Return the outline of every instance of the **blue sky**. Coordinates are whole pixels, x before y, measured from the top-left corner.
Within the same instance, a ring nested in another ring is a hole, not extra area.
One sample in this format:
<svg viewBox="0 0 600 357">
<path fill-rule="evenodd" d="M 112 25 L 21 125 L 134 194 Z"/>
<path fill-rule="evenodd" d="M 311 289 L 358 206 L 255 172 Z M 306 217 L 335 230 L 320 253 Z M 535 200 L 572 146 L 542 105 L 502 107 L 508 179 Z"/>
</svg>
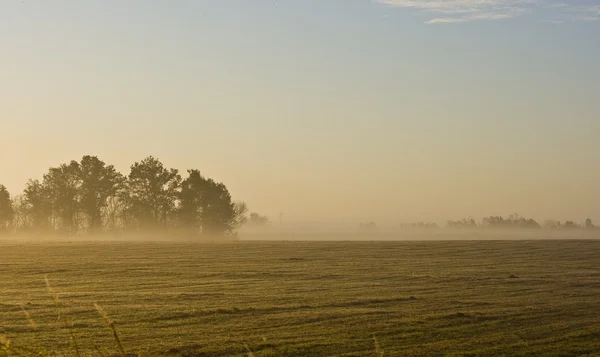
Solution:
<svg viewBox="0 0 600 357">
<path fill-rule="evenodd" d="M 28 178 L 39 178 L 49 166 L 94 153 L 126 173 L 130 164 L 150 154 L 179 169 L 198 168 L 205 174 L 227 184 L 236 198 L 247 201 L 251 208 L 274 217 L 282 210 L 289 219 L 354 221 L 370 219 L 385 222 L 446 219 L 516 212 L 538 218 L 600 219 L 600 164 L 598 160 L 600 119 L 600 1 L 499 0 L 442 0 L 215 1 L 25 1 L 0 2 L 0 117 L 1 125 L 0 158 L 4 165 L 0 179 L 14 194 L 20 192 Z"/>
</svg>

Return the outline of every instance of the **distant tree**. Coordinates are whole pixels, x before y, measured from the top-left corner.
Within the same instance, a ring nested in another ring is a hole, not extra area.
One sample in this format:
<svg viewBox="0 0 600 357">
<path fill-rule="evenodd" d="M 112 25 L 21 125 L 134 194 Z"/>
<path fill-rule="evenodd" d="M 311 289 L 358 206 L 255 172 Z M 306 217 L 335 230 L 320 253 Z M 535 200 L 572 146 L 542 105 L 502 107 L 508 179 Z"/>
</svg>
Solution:
<svg viewBox="0 0 600 357">
<path fill-rule="evenodd" d="M 449 220 L 446 224 L 448 228 L 475 228 L 478 226 L 476 222 L 473 218 L 463 218 L 463 219 L 455 221 Z"/>
<path fill-rule="evenodd" d="M 80 169 L 79 162 L 72 161 L 68 164 L 63 164 L 58 167 L 50 168 L 47 174 L 44 175 L 44 185 L 48 192 L 53 212 L 59 220 L 54 224 L 58 224 L 58 228 L 65 232 L 72 233 L 76 231 L 78 222 L 77 221 L 79 210 L 79 195 L 81 186 Z"/>
<path fill-rule="evenodd" d="M 439 227 L 436 223 L 422 222 L 417 222 L 408 224 L 403 224 L 402 223 L 401 228 L 409 228 L 422 229 L 426 229 L 439 228 Z"/>
<path fill-rule="evenodd" d="M 541 225 L 533 219 L 528 219 L 521 216 L 515 213 L 516 214 L 512 214 L 506 219 L 500 216 L 492 216 L 484 218 L 482 222 L 482 225 L 492 228 L 541 228 Z"/>
<path fill-rule="evenodd" d="M 246 203 L 241 201 L 234 201 L 233 204 L 233 214 L 229 220 L 228 227 L 228 233 L 233 234 L 236 229 L 240 227 L 246 223 L 248 218 L 247 216 L 248 208 Z"/>
<path fill-rule="evenodd" d="M 373 221 L 369 221 L 371 222 L 360 223 L 358 229 L 359 232 L 362 233 L 373 233 L 377 231 L 377 227 L 375 223 Z"/>
<path fill-rule="evenodd" d="M 253 212 L 254 213 L 251 213 L 248 220 L 248 224 L 254 226 L 263 226 L 268 224 L 269 222 L 269 218 L 265 216 L 263 216 L 257 213 Z"/>
<path fill-rule="evenodd" d="M 14 215 L 13 203 L 11 199 L 10 195 L 8 191 L 4 185 L 0 185 L 0 232 L 5 230 L 9 228 L 13 219 Z"/>
<path fill-rule="evenodd" d="M 155 228 L 159 226 L 166 227 L 168 217 L 175 211 L 179 185 L 180 185 L 181 179 L 176 169 L 168 169 L 156 158 L 150 156 L 139 162 L 132 164 L 130 173 L 128 177 L 128 194 L 125 198 L 131 208 L 131 212 L 141 228 Z"/>
<path fill-rule="evenodd" d="M 27 226 L 37 231 L 47 230 L 51 227 L 52 209 L 52 204 L 48 187 L 44 186 L 39 180 L 29 180 L 23 193 L 24 212 L 26 212 L 28 218 L 28 222 Z"/>
<path fill-rule="evenodd" d="M 86 215 L 89 221 L 89 229 L 94 232 L 102 229 L 102 213 L 109 203 L 109 198 L 115 198 L 119 192 L 124 189 L 125 177 L 116 171 L 112 165 L 107 165 L 95 156 L 84 156 L 79 164 L 80 192 L 80 204 L 82 212 Z"/>
<path fill-rule="evenodd" d="M 503 227 L 508 226 L 508 223 L 503 217 L 499 216 L 488 216 L 490 217 L 485 217 L 482 221 L 482 225 L 487 227 L 494 228 Z"/>
<path fill-rule="evenodd" d="M 548 220 L 544 222 L 543 227 L 543 228 L 550 229 L 555 229 L 562 228 L 562 224 L 560 221 L 554 220 Z"/>
<path fill-rule="evenodd" d="M 585 228 L 588 229 L 592 229 L 596 227 L 593 224 L 591 219 L 589 218 L 587 218 L 585 222 Z"/>
<path fill-rule="evenodd" d="M 541 228 L 541 226 L 538 222 L 531 218 L 527 219 L 528 220 L 523 221 L 520 227 L 525 228 L 535 228 L 533 229 Z"/>
<path fill-rule="evenodd" d="M 574 229 L 581 228 L 581 226 L 573 221 L 568 220 L 563 224 L 563 228 L 570 229 Z"/>
</svg>

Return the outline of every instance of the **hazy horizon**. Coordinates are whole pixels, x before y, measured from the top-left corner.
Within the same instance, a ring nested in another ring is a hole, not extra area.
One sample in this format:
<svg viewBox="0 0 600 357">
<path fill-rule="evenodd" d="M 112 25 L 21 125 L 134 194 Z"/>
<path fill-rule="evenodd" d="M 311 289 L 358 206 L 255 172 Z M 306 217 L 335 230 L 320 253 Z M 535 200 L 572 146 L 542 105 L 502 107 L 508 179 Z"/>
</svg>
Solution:
<svg viewBox="0 0 600 357">
<path fill-rule="evenodd" d="M 140 1 L 65 1 L 49 2 L 28 0 L 0 3 L 0 52 L 0 98 L 0 158 L 3 164 L 0 180 L 13 195 L 20 194 L 29 178 L 41 178 L 48 168 L 90 153 L 128 175 L 130 165 L 150 155 L 183 172 L 191 168 L 226 184 L 235 199 L 247 202 L 251 210 L 264 214 L 277 223 L 281 211 L 286 222 L 376 222 L 383 225 L 421 221 L 442 223 L 449 219 L 518 213 L 542 222 L 547 219 L 600 221 L 600 164 L 597 160 L 600 128 L 600 67 L 596 64 L 600 54 L 600 8 L 596 0 L 563 2 L 546 0 L 452 1 L 358 0 L 340 1 L 182 1 L 175 3 Z"/>
</svg>

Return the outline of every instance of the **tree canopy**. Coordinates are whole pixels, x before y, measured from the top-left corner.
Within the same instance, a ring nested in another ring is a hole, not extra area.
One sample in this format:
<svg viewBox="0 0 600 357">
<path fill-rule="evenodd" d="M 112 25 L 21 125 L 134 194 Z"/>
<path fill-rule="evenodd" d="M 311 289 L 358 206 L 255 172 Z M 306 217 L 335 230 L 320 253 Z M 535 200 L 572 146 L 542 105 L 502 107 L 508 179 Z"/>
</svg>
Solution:
<svg viewBox="0 0 600 357">
<path fill-rule="evenodd" d="M 4 230 L 8 228 L 13 219 L 14 212 L 12 203 L 10 195 L 8 191 L 4 185 L 0 185 L 0 230 Z"/>
<path fill-rule="evenodd" d="M 244 202 L 234 202 L 225 184 L 203 177 L 198 169 L 187 170 L 187 177 L 182 178 L 177 169 L 165 167 L 161 161 L 151 156 L 133 164 L 127 177 L 116 171 L 113 165 L 108 165 L 96 156 L 85 155 L 78 161 L 74 160 L 48 169 L 41 180 L 29 180 L 26 185 L 23 194 L 12 199 L 6 188 L 0 185 L 0 229 L 11 227 L 16 230 L 69 234 L 94 233 L 110 230 L 133 231 L 145 231 L 170 228 L 185 230 L 187 234 L 232 235 L 246 220 L 247 208 Z"/>
</svg>

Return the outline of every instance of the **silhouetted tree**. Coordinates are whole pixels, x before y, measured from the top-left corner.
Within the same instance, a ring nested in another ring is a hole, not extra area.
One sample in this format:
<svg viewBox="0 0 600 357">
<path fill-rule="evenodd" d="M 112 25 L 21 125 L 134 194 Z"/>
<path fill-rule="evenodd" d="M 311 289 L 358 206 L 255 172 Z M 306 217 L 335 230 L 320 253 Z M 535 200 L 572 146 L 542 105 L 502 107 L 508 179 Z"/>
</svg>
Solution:
<svg viewBox="0 0 600 357">
<path fill-rule="evenodd" d="M 488 227 L 492 228 L 503 227 L 508 225 L 506 221 L 503 217 L 499 216 L 488 216 L 490 217 L 485 217 L 482 221 L 482 225 Z"/>
<path fill-rule="evenodd" d="M 589 218 L 587 218 L 585 222 L 585 228 L 588 229 L 592 229 L 596 227 L 593 224 L 591 219 Z"/>
<path fill-rule="evenodd" d="M 110 231 L 115 231 L 119 229 L 124 229 L 128 227 L 128 224 L 124 218 L 126 218 L 125 212 L 125 206 L 120 197 L 124 193 L 127 191 L 120 191 L 114 196 L 109 197 L 106 201 L 106 205 L 101 209 L 102 225 L 103 229 Z"/>
<path fill-rule="evenodd" d="M 47 174 L 44 175 L 44 185 L 47 189 L 52 207 L 53 212 L 59 220 L 55 222 L 61 230 L 72 234 L 77 228 L 77 216 L 79 212 L 79 196 L 81 185 L 79 162 L 72 161 L 68 164 L 63 164 L 58 167 L 50 168 Z"/>
<path fill-rule="evenodd" d="M 27 204 L 23 195 L 18 195 L 13 197 L 12 201 L 13 213 L 14 211 L 13 220 L 13 226 L 14 230 L 26 229 L 30 228 L 31 224 L 27 207 Z"/>
<path fill-rule="evenodd" d="M 476 221 L 472 218 L 462 218 L 464 219 L 454 221 L 452 220 L 447 221 L 446 225 L 450 228 L 477 228 L 478 225 L 477 225 Z"/>
<path fill-rule="evenodd" d="M 246 203 L 241 201 L 234 201 L 233 204 L 233 215 L 229 218 L 228 227 L 228 232 L 233 233 L 236 229 L 240 227 L 246 223 L 248 218 L 247 216 L 248 208 Z"/>
<path fill-rule="evenodd" d="M 124 230 L 128 230 L 140 228 L 139 222 L 137 222 L 137 216 L 135 212 L 136 205 L 129 190 L 129 181 L 125 180 L 125 189 L 119 191 L 116 196 L 109 199 L 109 204 L 103 211 L 104 219 L 111 224 L 113 229 L 119 228 Z"/>
<path fill-rule="evenodd" d="M 548 220 L 544 222 L 543 228 L 550 229 L 557 229 L 562 227 L 562 225 L 560 221 L 554 220 Z"/>
<path fill-rule="evenodd" d="M 564 225 L 563 223 L 563 228 L 570 229 L 575 229 L 580 228 L 582 227 L 578 224 L 572 221 L 568 220 L 569 221 L 565 221 Z"/>
<path fill-rule="evenodd" d="M 81 211 L 87 216 L 89 223 L 89 227 L 91 231 L 99 231 L 102 227 L 102 211 L 109 204 L 109 199 L 117 196 L 118 192 L 124 188 L 125 178 L 121 174 L 116 171 L 112 165 L 107 165 L 95 156 L 84 156 L 79 164 L 80 192 L 79 191 Z"/>
<path fill-rule="evenodd" d="M 200 232 L 202 228 L 203 212 L 203 205 L 202 201 L 208 186 L 207 180 L 203 178 L 198 170 L 188 170 L 188 177 L 181 182 L 181 190 L 179 195 L 180 201 L 178 212 L 179 223 L 186 229 L 197 232 Z"/>
<path fill-rule="evenodd" d="M 198 170 L 188 170 L 188 177 L 182 181 L 181 186 L 178 214 L 180 224 L 185 228 L 197 232 L 201 232 L 207 235 L 216 235 L 231 234 L 237 228 L 244 224 L 246 220 L 247 208 L 246 204 L 242 202 L 233 202 L 230 193 L 224 184 L 215 182 L 214 180 L 202 177 Z"/>
<path fill-rule="evenodd" d="M 263 226 L 268 224 L 269 222 L 269 218 L 265 216 L 263 216 L 257 213 L 253 212 L 254 213 L 251 213 L 249 217 L 248 222 L 249 225 L 258 226 Z"/>
<path fill-rule="evenodd" d="M 359 224 L 359 225 L 358 229 L 360 233 L 372 233 L 376 232 L 377 228 L 376 224 L 372 221 L 364 223 Z"/>
<path fill-rule="evenodd" d="M 237 228 L 244 224 L 247 219 L 246 215 L 248 210 L 246 204 L 242 202 L 233 202 L 230 194 L 225 185 L 221 183 L 217 183 L 211 179 L 208 179 L 201 199 L 202 219 L 202 234 L 215 235 L 231 234 Z"/>
<path fill-rule="evenodd" d="M 22 195 L 12 201 L 3 185 L 0 194 L 6 196 L 6 203 L 0 202 L 0 228 L 12 223 L 15 227 L 45 231 L 58 228 L 66 232 L 73 233 L 85 226 L 92 232 L 103 228 L 118 229 L 139 228 L 148 229 L 166 226 L 169 219 L 174 218 L 179 225 L 200 233 L 214 235 L 231 234 L 247 221 L 247 205 L 242 202 L 234 202 L 226 186 L 201 176 L 199 170 L 189 170 L 187 179 L 182 180 L 176 169 L 168 169 L 157 159 L 151 156 L 133 164 L 129 175 L 125 177 L 97 157 L 86 155 L 79 162 L 75 161 L 48 169 L 41 182 L 37 180 L 29 180 Z M 18 214 L 8 216 L 6 206 Z M 259 216 L 258 222 L 267 218 Z"/>
<path fill-rule="evenodd" d="M 28 222 L 27 226 L 35 230 L 39 231 L 48 229 L 51 225 L 52 205 L 48 188 L 37 180 L 29 180 L 23 193 L 24 212 L 27 212 L 27 220 Z"/>
<path fill-rule="evenodd" d="M 516 214 L 512 214 L 506 219 L 500 216 L 493 216 L 487 217 L 482 220 L 482 225 L 492 228 L 542 228 L 535 220 L 531 219 L 527 219 L 515 213 Z"/>
<path fill-rule="evenodd" d="M 439 228 L 439 227 L 436 223 L 420 222 L 414 222 L 416 223 L 405 224 L 401 224 L 400 228 L 409 228 L 424 229 L 428 229 Z"/>
<path fill-rule="evenodd" d="M 128 195 L 123 199 L 131 205 L 131 213 L 136 219 L 140 227 L 145 228 L 154 228 L 161 225 L 166 228 L 168 217 L 175 211 L 179 185 L 180 185 L 181 179 L 176 169 L 168 169 L 156 158 L 150 156 L 139 162 L 134 163 L 131 167 L 131 171 L 128 177 Z"/>
<path fill-rule="evenodd" d="M 4 231 L 8 229 L 13 219 L 14 214 L 13 203 L 11 199 L 10 195 L 8 191 L 4 185 L 0 185 L 0 232 Z"/>
<path fill-rule="evenodd" d="M 533 229 L 541 228 L 541 226 L 538 222 L 531 218 L 530 218 L 521 223 L 521 227 L 526 228 L 535 228 Z"/>
</svg>

